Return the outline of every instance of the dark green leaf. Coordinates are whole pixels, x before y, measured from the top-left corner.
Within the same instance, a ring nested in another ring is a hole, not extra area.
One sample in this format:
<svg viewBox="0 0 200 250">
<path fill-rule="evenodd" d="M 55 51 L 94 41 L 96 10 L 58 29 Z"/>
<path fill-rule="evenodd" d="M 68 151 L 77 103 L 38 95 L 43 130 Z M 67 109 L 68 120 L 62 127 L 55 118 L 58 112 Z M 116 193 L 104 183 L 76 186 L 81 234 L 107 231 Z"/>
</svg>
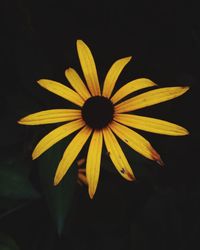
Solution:
<svg viewBox="0 0 200 250">
<path fill-rule="evenodd" d="M 38 159 L 40 177 L 41 179 L 41 184 L 45 193 L 46 198 L 50 213 L 55 224 L 59 235 L 61 234 L 64 226 L 65 220 L 67 217 L 72 201 L 75 185 L 77 177 L 77 167 L 73 165 L 70 168 L 61 182 L 58 186 L 53 186 L 53 181 L 56 169 L 67 145 L 68 145 L 69 139 L 65 140 L 62 140 L 52 147 L 44 154 Z"/>
<path fill-rule="evenodd" d="M 0 196 L 2 197 L 18 199 L 31 199 L 38 198 L 39 196 L 38 192 L 34 189 L 27 175 L 27 174 L 22 171 L 19 170 L 19 168 L 14 167 L 14 165 L 6 163 L 2 163 L 0 166 Z"/>
<path fill-rule="evenodd" d="M 14 240 L 7 235 L 2 233 L 0 233 L 0 250 L 19 250 L 19 248 Z"/>
</svg>

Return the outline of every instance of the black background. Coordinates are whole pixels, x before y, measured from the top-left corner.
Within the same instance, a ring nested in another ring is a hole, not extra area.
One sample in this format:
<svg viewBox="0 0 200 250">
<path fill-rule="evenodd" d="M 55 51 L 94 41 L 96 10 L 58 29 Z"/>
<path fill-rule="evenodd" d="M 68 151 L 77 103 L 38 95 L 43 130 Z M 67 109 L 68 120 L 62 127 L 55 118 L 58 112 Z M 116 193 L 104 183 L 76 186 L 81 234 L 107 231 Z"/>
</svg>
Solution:
<svg viewBox="0 0 200 250">
<path fill-rule="evenodd" d="M 132 54 L 133 58 L 118 80 L 118 86 L 136 78 L 143 77 L 149 78 L 161 86 L 175 86 L 182 85 L 191 87 L 189 92 L 175 100 L 140 111 L 138 114 L 150 115 L 182 125 L 190 131 L 190 135 L 186 137 L 172 137 L 157 135 L 141 132 L 157 148 L 167 165 L 164 170 L 138 159 L 135 169 L 138 180 L 134 185 L 125 181 L 117 174 L 102 169 L 100 183 L 94 200 L 90 200 L 86 188 L 77 186 L 72 210 L 69 218 L 69 222 L 62 237 L 58 237 L 52 224 L 45 201 L 40 200 L 18 210 L 0 220 L 0 231 L 8 234 L 13 237 L 21 249 L 84 249 L 88 250 L 127 249 L 197 249 L 199 245 L 199 196 L 198 187 L 199 177 L 198 173 L 199 163 L 199 127 L 198 118 L 199 114 L 198 97 L 200 89 L 199 85 L 200 29 L 198 7 L 190 2 L 175 1 L 171 3 L 167 1 L 154 2 L 122 1 L 33 1 L 17 0 L 2 2 L 3 10 L 3 25 L 1 41 L 1 57 L 3 65 L 1 76 L 1 127 L 0 134 L 2 159 L 20 155 L 25 151 L 26 157 L 31 157 L 31 151 L 35 143 L 34 136 L 39 133 L 40 128 L 27 128 L 17 125 L 16 120 L 30 113 L 45 109 L 66 106 L 65 101 L 40 88 L 35 82 L 42 77 L 52 79 L 65 83 L 64 71 L 67 67 L 72 66 L 81 72 L 76 50 L 76 40 L 81 39 L 86 42 L 91 49 L 96 61 L 99 77 L 102 82 L 108 69 L 115 60 Z M 34 185 L 38 186 L 37 169 L 33 169 L 30 176 Z"/>
</svg>

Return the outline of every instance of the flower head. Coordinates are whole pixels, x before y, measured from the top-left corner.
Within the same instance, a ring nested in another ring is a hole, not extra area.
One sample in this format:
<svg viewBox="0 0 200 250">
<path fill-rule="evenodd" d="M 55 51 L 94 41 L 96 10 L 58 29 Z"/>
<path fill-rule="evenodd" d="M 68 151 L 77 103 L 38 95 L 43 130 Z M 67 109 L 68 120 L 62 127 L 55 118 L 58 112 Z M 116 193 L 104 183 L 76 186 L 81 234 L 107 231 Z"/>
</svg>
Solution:
<svg viewBox="0 0 200 250">
<path fill-rule="evenodd" d="M 110 158 L 119 173 L 126 179 L 130 181 L 135 179 L 132 169 L 116 138 L 116 136 L 123 141 L 134 150 L 148 159 L 153 160 L 163 166 L 163 163 L 159 154 L 146 139 L 130 128 L 135 128 L 154 133 L 176 136 L 188 135 L 188 131 L 184 128 L 175 124 L 165 121 L 153 118 L 129 114 L 127 113 L 137 110 L 175 98 L 185 93 L 190 88 L 186 87 L 171 87 L 157 88 L 138 95 L 121 102 L 121 100 L 128 95 L 139 90 L 157 85 L 149 79 L 142 78 L 131 81 L 127 83 L 113 94 L 113 90 L 119 75 L 128 62 L 132 59 L 127 57 L 117 60 L 111 67 L 106 76 L 103 87 L 101 91 L 94 59 L 91 52 L 87 45 L 81 40 L 77 40 L 77 49 L 86 84 L 82 80 L 73 68 L 68 68 L 65 72 L 66 77 L 73 89 L 55 81 L 44 79 L 38 81 L 39 85 L 59 96 L 77 105 L 78 109 L 54 109 L 42 111 L 27 116 L 17 121 L 21 124 L 28 125 L 35 125 L 65 122 L 67 123 L 56 128 L 39 141 L 34 150 L 32 156 L 33 160 L 37 158 L 57 142 L 76 131 L 77 133 L 67 147 L 59 164 L 54 179 L 54 185 L 58 185 L 79 154 L 86 142 L 91 137 L 86 160 L 86 175 L 88 184 L 89 194 L 91 198 L 94 196 L 97 186 L 99 178 L 102 149 L 104 142 Z"/>
</svg>

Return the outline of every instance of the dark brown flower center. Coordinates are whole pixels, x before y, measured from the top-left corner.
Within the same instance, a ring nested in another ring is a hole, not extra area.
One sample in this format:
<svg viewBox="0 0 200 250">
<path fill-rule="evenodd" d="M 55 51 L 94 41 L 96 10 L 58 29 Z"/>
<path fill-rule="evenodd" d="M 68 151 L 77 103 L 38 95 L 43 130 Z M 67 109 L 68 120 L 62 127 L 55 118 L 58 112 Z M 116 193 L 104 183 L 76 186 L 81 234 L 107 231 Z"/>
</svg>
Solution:
<svg viewBox="0 0 200 250">
<path fill-rule="evenodd" d="M 84 103 L 84 104 L 82 108 L 82 115 L 83 119 L 89 127 L 93 128 L 94 129 L 101 129 L 105 127 L 113 120 L 114 108 L 113 104 L 112 103 L 109 99 L 102 96 L 95 96 L 90 98 Z"/>
</svg>

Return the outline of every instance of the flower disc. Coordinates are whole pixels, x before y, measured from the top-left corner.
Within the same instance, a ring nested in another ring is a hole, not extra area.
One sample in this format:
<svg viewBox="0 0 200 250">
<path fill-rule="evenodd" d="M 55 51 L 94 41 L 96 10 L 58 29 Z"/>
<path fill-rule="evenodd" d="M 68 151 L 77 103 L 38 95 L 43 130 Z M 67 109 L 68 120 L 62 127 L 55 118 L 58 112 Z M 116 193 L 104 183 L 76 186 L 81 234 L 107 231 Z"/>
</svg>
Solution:
<svg viewBox="0 0 200 250">
<path fill-rule="evenodd" d="M 108 98 L 101 96 L 95 96 L 90 98 L 85 102 L 85 103 L 82 108 L 82 116 L 84 120 L 88 126 L 94 129 L 101 129 L 105 127 L 113 120 L 114 108 L 112 103 Z"/>
</svg>

